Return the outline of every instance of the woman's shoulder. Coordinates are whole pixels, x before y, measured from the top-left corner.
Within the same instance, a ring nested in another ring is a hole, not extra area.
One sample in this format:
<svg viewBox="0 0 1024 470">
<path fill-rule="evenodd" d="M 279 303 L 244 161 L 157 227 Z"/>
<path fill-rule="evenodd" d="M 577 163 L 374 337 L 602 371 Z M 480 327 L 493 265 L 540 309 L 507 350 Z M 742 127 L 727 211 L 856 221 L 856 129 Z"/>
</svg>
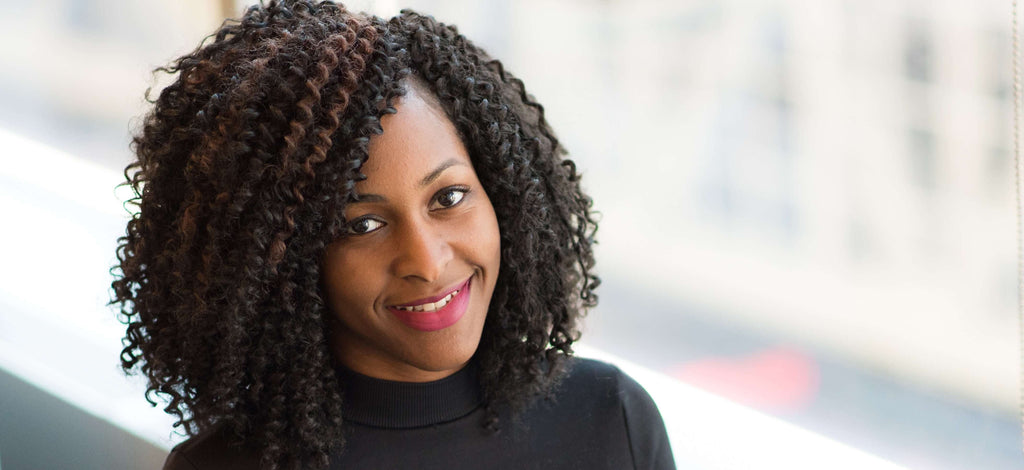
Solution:
<svg viewBox="0 0 1024 470">
<path fill-rule="evenodd" d="M 633 467 L 639 469 L 671 469 L 675 468 L 664 422 L 656 404 L 647 391 L 635 380 L 616 366 L 602 361 L 575 357 L 570 360 L 567 374 L 556 391 L 555 402 L 551 410 L 562 408 L 578 426 L 576 432 L 587 433 L 590 428 L 599 435 L 591 436 L 594 442 L 598 442 L 616 429 L 620 429 L 628 445 Z M 615 444 L 609 442 L 607 451 Z"/>
<path fill-rule="evenodd" d="M 258 468 L 258 455 L 251 450 L 233 444 L 228 433 L 226 426 L 216 425 L 178 444 L 172 449 L 165 462 L 163 470 L 196 470 L 219 469 L 229 470 Z"/>
<path fill-rule="evenodd" d="M 586 416 L 592 419 L 624 419 L 627 426 L 663 428 L 663 422 L 656 404 L 647 391 L 635 380 L 615 365 L 602 361 L 574 356 L 568 359 L 567 371 L 555 389 L 546 409 L 555 412 Z"/>
<path fill-rule="evenodd" d="M 600 429 L 602 433 L 608 433 L 613 422 L 624 428 L 633 462 L 633 469 L 675 469 L 671 447 L 663 419 L 649 393 L 635 380 L 620 369 L 603 361 L 573 356 L 569 361 L 567 374 L 556 392 L 556 408 L 567 408 L 576 421 L 591 421 L 584 425 Z M 592 421 L 595 417 L 602 422 Z"/>
<path fill-rule="evenodd" d="M 566 375 L 559 387 L 559 394 L 566 394 L 581 398 L 587 398 L 611 400 L 624 405 L 628 404 L 632 405 L 641 402 L 648 404 L 657 412 L 652 399 L 645 389 L 635 380 L 615 365 L 598 360 L 573 356 L 569 360 Z"/>
</svg>

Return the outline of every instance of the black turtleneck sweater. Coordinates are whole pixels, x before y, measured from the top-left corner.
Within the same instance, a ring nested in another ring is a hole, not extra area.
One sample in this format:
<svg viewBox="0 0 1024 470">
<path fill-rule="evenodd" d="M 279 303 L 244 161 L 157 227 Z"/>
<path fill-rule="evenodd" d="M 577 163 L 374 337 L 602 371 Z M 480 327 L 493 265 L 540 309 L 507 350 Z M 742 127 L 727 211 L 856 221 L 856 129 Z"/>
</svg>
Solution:
<svg viewBox="0 0 1024 470">
<path fill-rule="evenodd" d="M 641 386 L 614 366 L 595 360 L 572 358 L 568 373 L 555 390 L 554 400 L 539 401 L 523 412 L 518 421 L 502 416 L 500 433 L 490 433 L 483 426 L 483 410 L 476 369 L 470 366 L 442 380 L 425 383 L 406 383 L 375 379 L 342 369 L 346 443 L 342 452 L 332 456 L 330 469 L 445 469 L 578 469 L 582 470 L 671 469 L 675 467 L 664 424 L 653 401 Z M 224 435 L 217 428 L 181 443 L 171 451 L 164 470 L 254 469 L 259 458 L 255 451 L 228 446 Z"/>
</svg>

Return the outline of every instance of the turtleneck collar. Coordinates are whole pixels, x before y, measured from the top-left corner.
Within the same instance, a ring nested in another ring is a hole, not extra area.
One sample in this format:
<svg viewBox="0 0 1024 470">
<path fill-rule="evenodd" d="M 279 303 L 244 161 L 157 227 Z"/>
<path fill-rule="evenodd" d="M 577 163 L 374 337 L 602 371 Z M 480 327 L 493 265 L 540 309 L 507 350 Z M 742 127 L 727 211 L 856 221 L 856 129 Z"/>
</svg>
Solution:
<svg viewBox="0 0 1024 470">
<path fill-rule="evenodd" d="M 415 428 L 443 423 L 466 416 L 483 402 L 478 379 L 478 371 L 475 360 L 471 360 L 465 367 L 449 377 L 431 382 L 417 383 L 393 381 L 368 377 L 341 366 L 337 367 L 343 395 L 343 417 L 348 421 L 381 428 Z"/>
</svg>

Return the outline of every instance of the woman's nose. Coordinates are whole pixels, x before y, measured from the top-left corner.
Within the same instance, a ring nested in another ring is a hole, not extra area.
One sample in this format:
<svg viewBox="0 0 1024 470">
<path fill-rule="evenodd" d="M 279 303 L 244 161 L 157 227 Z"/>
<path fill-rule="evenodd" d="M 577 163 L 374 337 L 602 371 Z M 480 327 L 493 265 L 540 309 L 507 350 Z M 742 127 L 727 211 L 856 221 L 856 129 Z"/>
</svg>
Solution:
<svg viewBox="0 0 1024 470">
<path fill-rule="evenodd" d="M 403 278 L 415 278 L 432 283 L 440 280 L 448 263 L 453 256 L 451 247 L 442 230 L 425 221 L 406 223 L 397 239 L 396 254 L 394 261 L 394 271 L 397 276 Z"/>
</svg>

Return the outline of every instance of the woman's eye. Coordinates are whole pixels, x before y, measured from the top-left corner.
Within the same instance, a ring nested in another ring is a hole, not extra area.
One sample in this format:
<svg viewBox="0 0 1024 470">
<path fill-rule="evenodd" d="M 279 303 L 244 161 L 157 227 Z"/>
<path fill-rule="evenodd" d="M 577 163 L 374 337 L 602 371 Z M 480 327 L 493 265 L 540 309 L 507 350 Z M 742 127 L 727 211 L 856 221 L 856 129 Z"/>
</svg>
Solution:
<svg viewBox="0 0 1024 470">
<path fill-rule="evenodd" d="M 384 222 L 371 218 L 361 218 L 348 223 L 347 232 L 352 235 L 360 235 L 372 232 L 384 226 Z"/>
<path fill-rule="evenodd" d="M 453 188 L 445 188 L 435 196 L 436 204 L 442 208 L 450 208 L 460 203 L 469 191 L 468 188 L 451 187 Z"/>
</svg>

